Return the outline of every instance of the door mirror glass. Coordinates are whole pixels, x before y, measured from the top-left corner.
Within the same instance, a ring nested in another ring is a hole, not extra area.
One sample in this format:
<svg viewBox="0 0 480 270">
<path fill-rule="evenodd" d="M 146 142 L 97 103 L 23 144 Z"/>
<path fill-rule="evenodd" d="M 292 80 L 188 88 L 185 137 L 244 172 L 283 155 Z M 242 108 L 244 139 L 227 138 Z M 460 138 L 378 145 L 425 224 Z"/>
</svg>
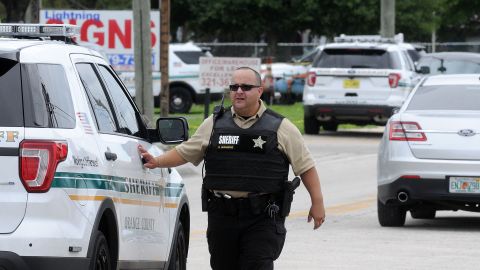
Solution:
<svg viewBox="0 0 480 270">
<path fill-rule="evenodd" d="M 421 66 L 419 72 L 419 73 L 424 74 L 430 74 L 430 68 L 427 66 Z"/>
<path fill-rule="evenodd" d="M 178 117 L 172 118 L 159 118 L 157 121 L 157 128 L 159 139 L 162 143 L 167 144 L 177 144 L 182 142 L 188 140 L 188 123 L 186 119 L 182 117 Z"/>
</svg>

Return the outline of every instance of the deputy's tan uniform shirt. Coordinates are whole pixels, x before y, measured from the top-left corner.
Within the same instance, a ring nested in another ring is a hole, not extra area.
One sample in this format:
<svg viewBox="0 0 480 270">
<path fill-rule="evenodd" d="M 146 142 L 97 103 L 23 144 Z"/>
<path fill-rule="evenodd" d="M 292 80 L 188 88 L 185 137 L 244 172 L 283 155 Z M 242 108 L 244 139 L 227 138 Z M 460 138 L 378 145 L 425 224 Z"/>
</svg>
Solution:
<svg viewBox="0 0 480 270">
<path fill-rule="evenodd" d="M 277 132 L 277 137 L 280 151 L 286 154 L 293 171 L 295 175 L 300 175 L 316 165 L 304 143 L 302 135 L 294 124 L 285 117 L 281 123 Z M 176 149 L 180 156 L 197 167 L 203 159 L 205 151 L 208 145 L 213 126 L 213 116 L 210 116 L 201 124 L 194 135 L 187 141 L 177 146 Z M 244 129 L 251 127 L 263 114 L 267 108 L 261 100 L 261 105 L 256 115 L 246 119 L 241 117 L 236 114 L 232 105 L 231 110 L 235 124 Z M 234 197 L 241 197 L 245 196 L 246 192 L 232 192 L 227 192 Z"/>
</svg>

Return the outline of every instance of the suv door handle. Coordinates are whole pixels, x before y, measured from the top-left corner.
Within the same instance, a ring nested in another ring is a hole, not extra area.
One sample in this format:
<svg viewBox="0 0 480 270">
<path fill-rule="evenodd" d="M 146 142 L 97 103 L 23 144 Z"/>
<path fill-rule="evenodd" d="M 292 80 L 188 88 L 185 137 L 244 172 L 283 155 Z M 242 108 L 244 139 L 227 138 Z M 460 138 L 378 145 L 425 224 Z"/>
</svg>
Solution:
<svg viewBox="0 0 480 270">
<path fill-rule="evenodd" d="M 117 154 L 112 152 L 107 151 L 106 153 L 105 151 L 105 156 L 107 160 L 115 161 L 117 158 Z"/>
</svg>

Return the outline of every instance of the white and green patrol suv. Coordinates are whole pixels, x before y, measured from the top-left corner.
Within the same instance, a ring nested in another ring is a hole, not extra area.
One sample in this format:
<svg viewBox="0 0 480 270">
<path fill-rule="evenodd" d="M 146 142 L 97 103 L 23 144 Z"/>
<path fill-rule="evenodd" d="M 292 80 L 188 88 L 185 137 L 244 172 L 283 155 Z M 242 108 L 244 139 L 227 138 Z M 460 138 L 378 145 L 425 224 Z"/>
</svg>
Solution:
<svg viewBox="0 0 480 270">
<path fill-rule="evenodd" d="M 148 129 L 126 89 L 104 58 L 96 52 L 69 42 L 78 29 L 68 25 L 48 25 L 0 24 L 0 77 L 0 270 L 34 269 L 185 269 L 189 235 L 189 208 L 183 181 L 176 170 L 144 168 L 138 149 L 140 144 L 155 156 L 163 152 L 152 142 L 177 143 L 187 139 L 187 122 L 181 118 L 165 118 L 158 121 L 156 130 Z"/>
<path fill-rule="evenodd" d="M 385 125 L 393 110 L 400 107 L 421 77 L 415 70 L 413 62 L 408 53 L 409 48 L 414 49 L 411 45 L 402 42 L 402 40 L 384 39 L 378 36 L 347 36 L 343 35 L 335 39 L 335 43 L 326 44 L 321 53 L 315 58 L 311 68 L 309 69 L 303 95 L 304 111 L 304 126 L 306 134 L 318 134 L 320 127 L 327 131 L 336 131 L 340 123 L 348 123 L 360 125 L 372 124 L 377 125 Z"/>
</svg>

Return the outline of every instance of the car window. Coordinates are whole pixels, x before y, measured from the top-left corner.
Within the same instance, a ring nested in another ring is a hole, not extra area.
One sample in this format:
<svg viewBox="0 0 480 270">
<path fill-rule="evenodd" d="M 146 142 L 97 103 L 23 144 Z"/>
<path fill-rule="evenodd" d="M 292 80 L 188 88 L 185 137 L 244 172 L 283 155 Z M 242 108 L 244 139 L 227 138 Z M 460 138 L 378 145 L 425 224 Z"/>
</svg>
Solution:
<svg viewBox="0 0 480 270">
<path fill-rule="evenodd" d="M 443 60 L 439 58 L 429 57 L 424 57 L 419 60 L 418 67 L 424 66 L 428 66 L 430 69 L 430 74 L 463 74 L 476 73 L 480 73 L 480 64 L 476 63 L 466 60 Z"/>
<path fill-rule="evenodd" d="M 332 48 L 328 49 L 324 49 L 313 65 L 313 67 L 326 68 L 362 68 L 385 69 L 399 69 L 401 66 L 399 62 L 398 56 L 381 49 L 368 49 L 346 48 L 348 49 L 340 48 Z"/>
<path fill-rule="evenodd" d="M 22 64 L 22 74 L 23 90 L 25 109 L 25 127 L 75 128 L 75 113 L 71 96 L 70 88 L 67 80 L 64 68 L 60 65 L 56 64 Z"/>
<path fill-rule="evenodd" d="M 99 70 L 105 82 L 108 89 L 117 113 L 117 117 L 119 128 L 119 132 L 124 133 L 129 135 L 133 135 L 140 136 L 140 128 L 137 119 L 137 115 L 135 109 L 130 102 L 129 98 L 126 95 L 122 87 L 116 79 L 111 72 L 108 67 L 99 64 Z"/>
<path fill-rule="evenodd" d="M 186 64 L 199 64 L 199 58 L 206 55 L 201 51 L 174 51 L 174 54 L 178 56 L 182 62 L 183 62 Z"/>
<path fill-rule="evenodd" d="M 474 110 L 480 110 L 480 86 L 464 85 L 449 85 L 447 86 L 426 86 L 418 88 L 412 97 L 408 105 L 407 110 Z"/>
<path fill-rule="evenodd" d="M 75 65 L 76 66 L 88 97 L 94 114 L 97 122 L 98 129 L 102 132 L 106 132 L 111 133 L 116 131 L 116 126 L 111 107 L 104 90 L 98 77 L 91 64 L 84 63 L 80 63 Z"/>
<path fill-rule="evenodd" d="M 298 62 L 305 62 L 309 63 L 313 62 L 313 61 L 315 57 L 319 51 L 319 48 L 312 49 L 314 50 L 309 51 L 300 57 L 297 61 Z"/>
<path fill-rule="evenodd" d="M 414 49 L 410 49 L 412 50 L 407 50 L 408 55 L 409 55 L 413 62 L 414 62 L 418 61 L 421 56 L 419 52 Z"/>
<path fill-rule="evenodd" d="M 0 100 L 3 101 L 0 107 L 0 126 L 15 127 L 23 126 L 23 110 L 22 97 L 20 73 L 20 65 L 15 61 L 8 59 L 0 58 Z"/>
<path fill-rule="evenodd" d="M 414 65 L 412 59 L 409 55 L 407 51 L 401 51 L 401 55 L 406 65 L 406 69 L 412 71 L 414 71 Z"/>
</svg>

